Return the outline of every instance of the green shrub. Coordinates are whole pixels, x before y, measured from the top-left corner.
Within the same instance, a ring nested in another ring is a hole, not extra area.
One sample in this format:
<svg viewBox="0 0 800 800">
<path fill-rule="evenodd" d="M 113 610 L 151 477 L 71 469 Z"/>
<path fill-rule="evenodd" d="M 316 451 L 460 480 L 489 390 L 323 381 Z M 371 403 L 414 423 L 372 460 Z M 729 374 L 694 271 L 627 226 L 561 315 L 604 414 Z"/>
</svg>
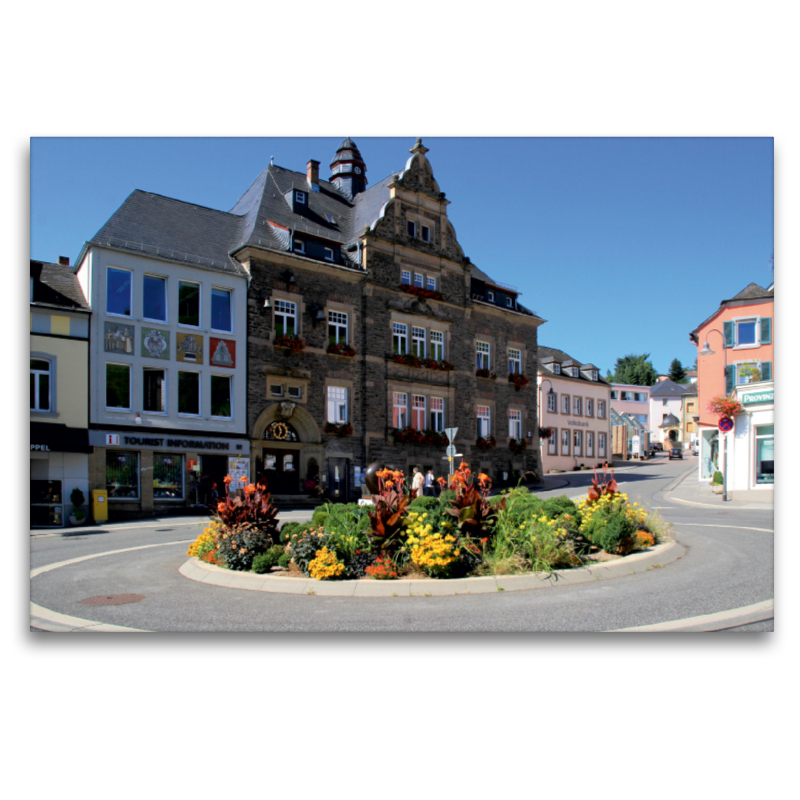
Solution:
<svg viewBox="0 0 800 800">
<path fill-rule="evenodd" d="M 284 568 L 288 568 L 291 561 L 291 553 L 284 552 L 278 559 L 277 565 Z"/>
<path fill-rule="evenodd" d="M 310 523 L 302 523 L 290 521 L 283 524 L 280 530 L 280 542 L 286 544 L 288 543 L 292 534 L 299 533 L 303 528 L 308 526 Z"/>
<path fill-rule="evenodd" d="M 265 553 L 255 556 L 252 565 L 252 571 L 261 574 L 269 572 L 273 566 L 278 565 L 279 560 L 284 553 L 285 549 L 283 545 L 274 545 L 268 549 Z"/>
<path fill-rule="evenodd" d="M 608 553 L 612 554 L 625 555 L 636 547 L 636 525 L 624 515 L 617 514 L 606 519 L 604 525 L 598 525 L 592 538 L 592 542 Z"/>
<path fill-rule="evenodd" d="M 412 510 L 422 512 L 429 512 L 436 509 L 440 504 L 439 498 L 435 497 L 430 497 L 423 496 L 415 498 L 409 505 L 407 510 L 411 511 Z"/>
<path fill-rule="evenodd" d="M 540 513 L 550 519 L 554 519 L 562 515 L 567 513 L 571 515 L 580 517 L 580 511 L 575 503 L 569 498 L 565 496 L 547 498 L 542 504 Z"/>
<path fill-rule="evenodd" d="M 723 474 L 719 471 L 715 471 L 712 480 L 712 485 L 723 485 Z"/>
<path fill-rule="evenodd" d="M 325 522 L 329 513 L 332 504 L 326 503 L 316 508 L 311 519 L 310 526 L 315 528 L 324 527 Z"/>
</svg>

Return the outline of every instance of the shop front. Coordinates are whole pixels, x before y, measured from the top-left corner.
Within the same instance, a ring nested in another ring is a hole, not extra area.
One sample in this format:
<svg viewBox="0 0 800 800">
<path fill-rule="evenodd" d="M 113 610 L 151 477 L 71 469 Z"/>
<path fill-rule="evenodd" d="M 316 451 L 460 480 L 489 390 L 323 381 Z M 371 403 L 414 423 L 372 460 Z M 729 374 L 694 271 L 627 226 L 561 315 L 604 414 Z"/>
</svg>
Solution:
<svg viewBox="0 0 800 800">
<path fill-rule="evenodd" d="M 163 432 L 144 434 L 114 431 L 92 430 L 88 435 L 94 451 L 90 459 L 90 481 L 92 489 L 107 490 L 110 520 L 175 512 L 185 508 L 205 506 L 216 496 L 225 496 L 224 477 L 229 474 L 236 477 L 249 476 L 249 442 L 245 439 L 200 437 Z"/>
<path fill-rule="evenodd" d="M 736 395 L 744 411 L 736 416 L 733 437 L 732 469 L 729 465 L 729 487 L 736 499 L 745 499 L 755 502 L 773 502 L 774 482 L 774 381 L 761 382 L 736 386 Z"/>
</svg>

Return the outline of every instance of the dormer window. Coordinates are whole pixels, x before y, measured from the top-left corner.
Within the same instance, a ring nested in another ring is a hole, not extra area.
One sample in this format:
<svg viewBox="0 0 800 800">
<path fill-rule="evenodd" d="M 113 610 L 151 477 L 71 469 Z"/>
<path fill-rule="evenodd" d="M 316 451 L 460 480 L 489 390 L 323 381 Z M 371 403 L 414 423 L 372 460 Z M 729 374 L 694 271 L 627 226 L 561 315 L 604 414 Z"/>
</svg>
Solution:
<svg viewBox="0 0 800 800">
<path fill-rule="evenodd" d="M 573 367 L 573 377 L 577 378 L 580 377 L 580 372 L 578 367 Z"/>
<path fill-rule="evenodd" d="M 301 240 L 295 239 L 293 243 L 293 249 L 295 253 L 304 254 L 305 252 L 305 243 Z"/>
<path fill-rule="evenodd" d="M 329 247 L 324 247 L 324 257 L 326 261 L 334 262 L 334 250 Z"/>
<path fill-rule="evenodd" d="M 413 221 L 407 221 L 407 230 L 409 238 L 416 238 L 416 223 Z"/>
<path fill-rule="evenodd" d="M 558 363 L 554 363 L 553 366 L 553 370 L 554 374 L 561 374 L 561 365 Z"/>
<path fill-rule="evenodd" d="M 300 191 L 295 191 L 295 199 L 296 203 L 301 205 L 305 205 L 307 201 L 307 193 Z"/>
<path fill-rule="evenodd" d="M 494 302 L 495 298 L 494 293 L 493 291 L 488 291 L 487 294 L 487 298 L 489 302 Z"/>
<path fill-rule="evenodd" d="M 508 297 L 507 299 L 506 297 L 506 305 L 508 308 L 512 308 L 513 307 L 513 303 L 512 298 Z"/>
<path fill-rule="evenodd" d="M 423 242 L 430 243 L 430 228 L 427 226 L 421 226 L 421 237 Z"/>
<path fill-rule="evenodd" d="M 598 381 L 598 371 L 596 370 L 592 370 L 592 381 Z"/>
</svg>

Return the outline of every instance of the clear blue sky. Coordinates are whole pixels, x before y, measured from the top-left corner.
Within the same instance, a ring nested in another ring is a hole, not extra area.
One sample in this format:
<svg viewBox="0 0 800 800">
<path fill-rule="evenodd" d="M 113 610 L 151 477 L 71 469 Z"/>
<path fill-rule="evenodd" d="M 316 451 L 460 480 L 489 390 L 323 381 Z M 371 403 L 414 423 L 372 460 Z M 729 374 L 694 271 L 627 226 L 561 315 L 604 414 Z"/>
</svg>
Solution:
<svg viewBox="0 0 800 800">
<path fill-rule="evenodd" d="M 650 353 L 656 370 L 665 372 L 675 356 L 688 367 L 696 357 L 687 335 L 720 304 L 753 281 L 765 286 L 772 281 L 773 221 L 773 142 L 771 138 L 424 138 L 435 176 L 450 202 L 449 215 L 466 255 L 495 279 L 518 286 L 524 303 L 548 321 L 539 330 L 541 344 L 562 349 L 579 359 L 612 370 L 616 359 L 628 353 Z M 269 161 L 304 173 L 308 159 L 320 160 L 323 179 L 339 143 L 350 131 L 337 138 L 39 138 L 31 139 L 31 258 L 52 261 L 65 254 L 73 263 L 84 241 L 92 237 L 132 190 L 140 189 L 226 211 L 231 208 Z M 366 162 L 369 185 L 403 168 L 415 139 L 354 137 Z"/>
</svg>

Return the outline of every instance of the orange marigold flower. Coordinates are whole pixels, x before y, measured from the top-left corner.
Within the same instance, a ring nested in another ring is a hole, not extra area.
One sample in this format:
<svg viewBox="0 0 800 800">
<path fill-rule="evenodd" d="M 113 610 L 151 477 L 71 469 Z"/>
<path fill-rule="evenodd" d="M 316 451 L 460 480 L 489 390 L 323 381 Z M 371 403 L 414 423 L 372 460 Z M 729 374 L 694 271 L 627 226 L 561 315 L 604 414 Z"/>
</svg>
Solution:
<svg viewBox="0 0 800 800">
<path fill-rule="evenodd" d="M 227 474 L 223 481 L 226 485 L 228 485 L 232 482 L 232 478 L 228 475 Z"/>
<path fill-rule="evenodd" d="M 219 502 L 217 508 L 218 512 L 220 512 L 224 511 L 226 507 L 224 502 Z"/>
<path fill-rule="evenodd" d="M 380 478 L 384 478 L 388 477 L 391 473 L 388 469 L 382 469 L 376 473 L 376 477 Z"/>
<path fill-rule="evenodd" d="M 244 492 L 245 490 L 245 494 L 250 495 L 256 492 L 256 486 L 252 484 L 250 484 L 245 487 Z"/>
</svg>

